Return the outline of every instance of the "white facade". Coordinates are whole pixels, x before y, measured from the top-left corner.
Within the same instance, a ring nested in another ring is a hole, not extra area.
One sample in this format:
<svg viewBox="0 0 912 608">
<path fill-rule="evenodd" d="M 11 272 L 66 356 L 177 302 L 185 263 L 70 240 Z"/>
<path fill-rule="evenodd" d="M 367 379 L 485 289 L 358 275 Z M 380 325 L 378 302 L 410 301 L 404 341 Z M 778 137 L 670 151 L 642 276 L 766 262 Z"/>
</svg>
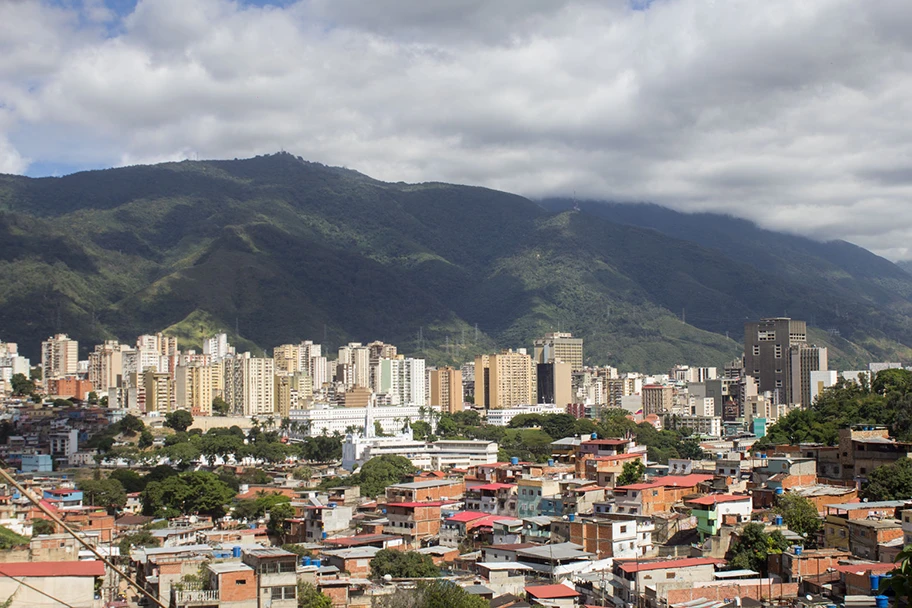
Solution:
<svg viewBox="0 0 912 608">
<path fill-rule="evenodd" d="M 486 420 L 489 425 L 505 427 L 509 425 L 510 421 L 516 416 L 524 414 L 556 414 L 565 413 L 565 408 L 552 404 L 539 404 L 535 405 L 521 406 L 509 408 L 497 409 L 491 409 L 487 411 Z"/>
<path fill-rule="evenodd" d="M 819 371 L 810 371 L 810 404 L 813 404 L 817 397 L 822 393 L 825 388 L 830 387 L 836 384 L 838 377 L 838 372 L 831 370 L 823 370 Z"/>
<path fill-rule="evenodd" d="M 427 422 L 431 416 L 427 413 L 435 408 L 424 408 L 425 412 L 423 417 L 419 406 L 359 407 L 336 407 L 326 403 L 316 403 L 312 409 L 292 409 L 289 413 L 290 421 L 298 423 L 297 438 L 306 437 L 338 434 L 345 435 L 350 428 L 360 429 L 364 427 L 368 409 L 370 409 L 372 421 L 379 422 L 384 433 L 393 434 L 400 433 L 406 420 L 412 422 L 423 419 Z"/>
<path fill-rule="evenodd" d="M 212 363 L 219 363 L 230 354 L 232 350 L 228 343 L 227 334 L 221 333 L 207 339 L 203 341 L 202 349 L 204 355 L 209 355 Z"/>
<path fill-rule="evenodd" d="M 389 395 L 389 402 L 394 405 L 411 405 L 422 406 L 426 404 L 426 378 L 425 359 L 381 359 L 379 363 L 380 371 L 380 393 Z"/>
<path fill-rule="evenodd" d="M 722 421 L 720 417 L 710 416 L 683 416 L 676 420 L 678 427 L 688 428 L 692 430 L 694 434 L 712 437 L 722 437 Z"/>
</svg>

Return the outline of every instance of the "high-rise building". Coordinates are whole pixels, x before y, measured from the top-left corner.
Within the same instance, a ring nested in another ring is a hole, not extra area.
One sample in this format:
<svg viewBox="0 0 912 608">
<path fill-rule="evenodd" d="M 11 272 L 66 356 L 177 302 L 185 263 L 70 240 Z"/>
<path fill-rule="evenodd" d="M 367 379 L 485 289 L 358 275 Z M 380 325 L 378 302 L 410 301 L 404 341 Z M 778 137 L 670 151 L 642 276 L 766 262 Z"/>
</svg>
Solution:
<svg viewBox="0 0 912 608">
<path fill-rule="evenodd" d="M 78 342 L 69 338 L 66 334 L 57 334 L 42 342 L 41 349 L 41 357 L 44 379 L 54 379 L 76 374 L 78 370 Z"/>
<path fill-rule="evenodd" d="M 199 365 L 197 366 L 177 366 L 174 373 L 175 389 L 175 399 L 177 407 L 190 410 L 194 416 L 212 416 L 212 403 L 217 393 L 217 383 L 220 376 L 217 372 L 220 366 Z"/>
<path fill-rule="evenodd" d="M 231 406 L 234 413 L 249 416 L 275 413 L 275 370 L 273 358 L 254 358 L 248 353 L 227 358 L 223 362 L 224 386 L 224 400 Z"/>
<path fill-rule="evenodd" d="M 789 350 L 790 378 L 789 382 L 791 390 L 790 404 L 799 404 L 805 408 L 810 407 L 812 390 L 811 383 L 811 372 L 828 371 L 828 352 L 826 347 L 820 347 L 803 344 L 795 344 Z"/>
<path fill-rule="evenodd" d="M 440 406 L 442 412 L 451 413 L 462 411 L 464 406 L 464 395 L 462 375 L 461 370 L 450 367 L 444 367 L 437 369 L 431 370 L 429 374 L 429 404 L 433 406 Z"/>
<path fill-rule="evenodd" d="M 303 362 L 300 356 L 300 346 L 293 344 L 285 344 L 273 348 L 273 358 L 276 371 L 280 373 L 292 374 L 301 371 L 301 366 Z"/>
<path fill-rule="evenodd" d="M 759 393 L 772 391 L 775 403 L 786 403 L 791 397 L 789 354 L 789 349 L 794 346 L 806 343 L 807 330 L 805 322 L 783 317 L 761 319 L 760 321 L 745 323 L 745 351 L 744 364 L 745 374 L 753 377 L 757 380 Z"/>
<path fill-rule="evenodd" d="M 670 386 L 658 385 L 647 385 L 642 387 L 642 407 L 644 416 L 652 414 L 660 415 L 672 410 L 674 399 L 674 388 Z"/>
<path fill-rule="evenodd" d="M 579 338 L 573 338 L 571 333 L 552 332 L 545 334 L 544 338 L 534 340 L 534 359 L 536 363 L 552 363 L 557 361 L 571 365 L 571 370 L 581 369 L 583 365 L 583 340 Z"/>
<path fill-rule="evenodd" d="M 174 387 L 170 373 L 164 372 L 158 372 L 149 370 L 142 374 L 145 393 L 145 411 L 166 413 L 174 410 L 176 405 L 175 399 Z"/>
<path fill-rule="evenodd" d="M 623 398 L 637 394 L 641 388 L 642 382 L 638 378 L 631 376 L 626 376 L 617 378 L 607 378 L 605 382 L 606 392 L 606 401 L 608 408 L 612 409 L 621 408 Z"/>
<path fill-rule="evenodd" d="M 531 357 L 524 353 L 506 350 L 498 354 L 477 356 L 475 362 L 475 403 L 488 409 L 499 409 L 532 404 L 536 399 L 536 370 Z"/>
<path fill-rule="evenodd" d="M 536 401 L 540 404 L 554 404 L 560 407 L 565 407 L 573 402 L 572 375 L 571 364 L 557 361 L 550 363 L 537 363 L 537 397 Z"/>
<path fill-rule="evenodd" d="M 320 344 L 316 344 L 308 340 L 298 345 L 298 355 L 299 359 L 298 370 L 307 374 L 312 378 L 316 377 L 313 367 L 313 358 L 322 356 L 322 348 Z M 321 378 L 319 384 L 322 384 L 325 380 Z"/>
<path fill-rule="evenodd" d="M 95 390 L 105 392 L 123 385 L 123 352 L 128 350 L 128 346 L 120 344 L 117 340 L 110 340 L 101 345 L 96 345 L 94 351 L 88 355 L 89 370 L 88 378 Z"/>
<path fill-rule="evenodd" d="M 379 367 L 380 373 L 380 393 L 388 395 L 390 404 L 395 405 L 413 405 L 422 406 L 426 405 L 426 382 L 425 359 L 401 358 L 395 359 L 381 359 Z"/>
</svg>

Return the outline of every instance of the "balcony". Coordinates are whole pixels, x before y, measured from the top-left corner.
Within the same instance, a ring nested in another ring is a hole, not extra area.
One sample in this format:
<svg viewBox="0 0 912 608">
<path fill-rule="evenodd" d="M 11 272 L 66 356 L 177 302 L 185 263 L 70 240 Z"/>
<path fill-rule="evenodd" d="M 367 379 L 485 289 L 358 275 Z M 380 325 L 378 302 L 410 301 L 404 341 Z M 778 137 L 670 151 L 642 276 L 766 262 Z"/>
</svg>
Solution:
<svg viewBox="0 0 912 608">
<path fill-rule="evenodd" d="M 190 589 L 180 590 L 172 589 L 173 599 L 172 605 L 179 607 L 186 606 L 218 606 L 220 602 L 219 590 L 212 590 Z"/>
</svg>

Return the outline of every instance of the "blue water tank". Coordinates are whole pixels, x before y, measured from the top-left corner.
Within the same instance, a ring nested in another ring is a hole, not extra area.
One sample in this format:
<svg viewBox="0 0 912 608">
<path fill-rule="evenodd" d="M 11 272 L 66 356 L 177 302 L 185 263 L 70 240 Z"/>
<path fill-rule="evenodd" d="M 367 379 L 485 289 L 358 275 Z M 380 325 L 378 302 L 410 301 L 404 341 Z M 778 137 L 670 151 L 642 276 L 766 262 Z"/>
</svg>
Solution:
<svg viewBox="0 0 912 608">
<path fill-rule="evenodd" d="M 387 515 L 387 510 L 385 509 L 381 509 L 381 513 L 385 515 L 386 513 Z"/>
<path fill-rule="evenodd" d="M 306 566 L 310 566 L 311 564 L 311 557 L 307 556 L 306 556 L 302 558 L 302 565 Z"/>
<path fill-rule="evenodd" d="M 256 528 L 256 524 L 254 523 L 250 523 L 249 525 L 249 529 L 254 529 Z"/>
<path fill-rule="evenodd" d="M 518 465 L 519 461 L 518 457 L 511 457 L 510 464 L 516 466 L 514 465 Z"/>
<path fill-rule="evenodd" d="M 783 520 L 782 516 L 778 515 L 774 517 L 774 522 L 776 526 L 781 526 L 783 522 Z"/>
<path fill-rule="evenodd" d="M 328 504 L 329 508 L 335 508 L 337 507 L 337 503 L 335 502 L 331 502 L 329 503 Z"/>
<path fill-rule="evenodd" d="M 876 608 L 888 608 L 888 603 L 889 601 L 887 596 L 879 595 L 875 597 L 875 604 Z"/>
<path fill-rule="evenodd" d="M 322 539 L 326 539 L 327 538 L 327 534 L 328 533 L 324 532 L 322 534 Z"/>
<path fill-rule="evenodd" d="M 784 494 L 784 490 L 782 487 L 779 487 L 775 488 L 775 493 L 776 495 L 780 495 Z"/>
<path fill-rule="evenodd" d="M 796 556 L 800 556 L 802 554 L 803 548 L 804 547 L 796 545 L 795 547 L 794 545 L 794 553 Z"/>
<path fill-rule="evenodd" d="M 570 522 L 576 521 L 575 520 L 575 514 L 573 513 L 571 513 L 567 515 Z"/>
<path fill-rule="evenodd" d="M 312 565 L 318 568 L 322 567 L 321 566 L 321 559 L 316 558 L 312 560 Z"/>
<path fill-rule="evenodd" d="M 549 459 L 548 461 L 548 465 L 549 467 L 553 467 L 554 465 L 554 461 L 553 459 Z"/>
<path fill-rule="evenodd" d="M 240 558 L 241 556 L 241 547 L 239 546 L 234 546 L 232 549 L 232 557 L 236 558 Z"/>
<path fill-rule="evenodd" d="M 761 459 L 765 459 L 767 458 L 767 454 L 763 453 L 761 453 L 760 456 Z"/>
<path fill-rule="evenodd" d="M 590 437 L 593 440 L 598 439 L 598 434 L 594 432 L 593 432 Z"/>
<path fill-rule="evenodd" d="M 874 592 L 879 591 L 880 576 L 872 573 L 869 577 L 871 591 Z"/>
</svg>

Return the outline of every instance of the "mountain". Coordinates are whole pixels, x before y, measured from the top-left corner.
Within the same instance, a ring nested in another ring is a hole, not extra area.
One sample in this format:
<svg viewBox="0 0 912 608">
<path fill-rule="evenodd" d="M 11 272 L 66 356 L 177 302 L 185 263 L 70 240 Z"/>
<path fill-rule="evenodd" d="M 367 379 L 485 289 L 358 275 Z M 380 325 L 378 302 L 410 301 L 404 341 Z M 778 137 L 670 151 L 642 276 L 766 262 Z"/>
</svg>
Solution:
<svg viewBox="0 0 912 608">
<path fill-rule="evenodd" d="M 912 277 L 883 259 L 847 244 L 819 244 L 755 229 L 741 246 L 769 252 L 733 251 L 743 239 L 728 228 L 751 229 L 728 217 L 716 221 L 719 233 L 674 229 L 677 217 L 671 211 L 651 208 L 655 226 L 609 206 L 585 205 L 583 211 L 561 209 L 559 200 L 541 205 L 519 196 L 482 188 L 435 183 L 385 183 L 348 169 L 325 166 L 284 153 L 234 161 L 191 161 L 86 172 L 59 178 L 0 177 L 0 339 L 20 342 L 20 349 L 34 358 L 41 340 L 59 329 L 80 340 L 82 353 L 105 338 L 133 339 L 137 334 L 167 329 L 188 348 L 213 331 L 225 330 L 255 353 L 285 342 L 313 339 L 332 347 L 351 340 L 383 339 L 434 362 L 461 361 L 498 347 L 526 347 L 545 331 L 561 329 L 584 337 L 588 362 L 613 364 L 625 369 L 661 371 L 676 363 L 720 365 L 738 355 L 744 319 L 787 313 L 811 321 L 816 341 L 831 344 L 837 359 L 856 365 L 868 359 L 910 358 Z"/>
</svg>

